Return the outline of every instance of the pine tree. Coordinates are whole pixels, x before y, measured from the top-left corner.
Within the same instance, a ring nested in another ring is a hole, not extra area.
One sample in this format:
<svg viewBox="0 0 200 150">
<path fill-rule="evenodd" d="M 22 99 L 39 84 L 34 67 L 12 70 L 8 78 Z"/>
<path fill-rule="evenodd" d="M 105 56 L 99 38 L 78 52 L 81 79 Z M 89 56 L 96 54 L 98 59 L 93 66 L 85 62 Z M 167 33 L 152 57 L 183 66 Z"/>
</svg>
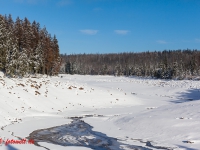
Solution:
<svg viewBox="0 0 200 150">
<path fill-rule="evenodd" d="M 26 17 L 22 22 L 18 16 L 15 22 L 12 19 L 11 15 L 7 16 L 9 17 L 0 15 L 0 70 L 10 76 L 25 76 L 26 74 L 41 73 L 51 75 L 58 74 L 60 68 L 61 60 L 59 53 L 58 41 L 54 35 L 53 39 L 50 34 L 47 32 L 46 28 L 40 29 L 39 23 L 33 22 L 32 25 Z"/>
<path fill-rule="evenodd" d="M 18 47 L 18 51 L 21 52 L 22 52 L 22 48 L 23 40 L 22 41 L 23 35 L 23 31 L 22 22 L 18 16 L 14 25 L 14 34 L 16 38 Z"/>
<path fill-rule="evenodd" d="M 13 76 L 17 75 L 16 74 L 18 65 L 17 62 L 18 56 L 19 58 L 17 43 L 16 38 L 14 34 L 14 23 L 10 14 L 7 20 L 6 20 L 8 36 L 7 37 L 7 45 L 6 62 L 6 75 Z"/>
<path fill-rule="evenodd" d="M 61 62 L 59 54 L 59 48 L 58 41 L 55 35 L 54 36 L 52 40 L 52 43 L 53 57 L 52 72 L 52 74 L 58 74 L 58 73 L 60 69 L 60 60 Z"/>
<path fill-rule="evenodd" d="M 172 68 L 172 78 L 176 78 L 178 74 L 178 63 L 176 62 L 174 62 Z"/>
<path fill-rule="evenodd" d="M 8 37 L 7 33 L 8 33 L 7 31 L 4 17 L 1 15 L 0 16 L 0 71 L 1 69 L 4 73 L 5 71 L 6 61 L 7 45 L 7 35 Z"/>
<path fill-rule="evenodd" d="M 40 37 L 39 33 L 40 29 L 40 24 L 35 21 L 34 20 L 31 26 L 32 33 L 31 40 L 32 38 L 31 43 L 32 50 L 31 53 L 31 58 L 30 58 L 32 62 L 31 67 L 32 65 L 32 72 L 35 73 L 41 73 L 42 61 L 43 56 L 42 45 L 40 41 Z"/>
</svg>

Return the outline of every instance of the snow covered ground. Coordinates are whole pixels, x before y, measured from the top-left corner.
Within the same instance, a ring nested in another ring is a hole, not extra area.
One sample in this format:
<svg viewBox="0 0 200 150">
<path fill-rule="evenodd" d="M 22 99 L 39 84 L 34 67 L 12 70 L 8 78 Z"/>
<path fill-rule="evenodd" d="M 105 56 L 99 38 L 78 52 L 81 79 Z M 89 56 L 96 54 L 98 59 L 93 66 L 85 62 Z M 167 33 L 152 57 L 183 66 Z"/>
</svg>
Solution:
<svg viewBox="0 0 200 150">
<path fill-rule="evenodd" d="M 109 137 L 115 138 L 118 142 L 123 144 L 117 146 L 123 149 L 134 149 L 133 145 L 140 146 L 147 149 L 163 149 L 186 150 L 196 150 L 200 149 L 200 95 L 200 81 L 194 81 L 184 80 L 180 81 L 170 80 L 165 80 L 145 79 L 133 77 L 94 76 L 68 75 L 60 75 L 58 77 L 25 78 L 21 79 L 5 78 L 1 72 L 0 75 L 0 150 L 28 150 L 45 150 L 45 148 L 52 150 L 60 150 L 64 149 L 75 150 L 89 150 L 89 147 L 63 146 L 45 142 L 39 142 L 40 147 L 32 144 L 11 144 L 6 146 L 4 141 L 13 139 L 14 140 L 24 139 L 28 137 L 30 133 L 36 130 L 50 128 L 67 124 L 72 124 L 70 117 L 83 117 L 82 120 L 91 126 L 93 131 L 100 132 Z M 64 135 L 61 139 L 70 143 L 75 143 L 78 141 L 71 135 Z M 116 150 L 116 147 L 111 148 Z M 89 138 L 93 138 L 91 135 Z"/>
</svg>

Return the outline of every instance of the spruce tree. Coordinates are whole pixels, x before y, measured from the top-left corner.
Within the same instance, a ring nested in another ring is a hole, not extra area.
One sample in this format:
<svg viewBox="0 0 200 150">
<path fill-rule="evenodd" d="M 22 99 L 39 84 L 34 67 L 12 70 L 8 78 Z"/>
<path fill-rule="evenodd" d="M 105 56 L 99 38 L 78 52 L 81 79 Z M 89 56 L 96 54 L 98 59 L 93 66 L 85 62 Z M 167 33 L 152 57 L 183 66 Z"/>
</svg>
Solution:
<svg viewBox="0 0 200 150">
<path fill-rule="evenodd" d="M 0 16 L 0 71 L 1 69 L 4 73 L 5 71 L 6 61 L 7 45 L 8 40 L 7 37 L 8 36 L 7 33 L 8 33 L 7 31 L 4 17 L 1 15 Z"/>
</svg>

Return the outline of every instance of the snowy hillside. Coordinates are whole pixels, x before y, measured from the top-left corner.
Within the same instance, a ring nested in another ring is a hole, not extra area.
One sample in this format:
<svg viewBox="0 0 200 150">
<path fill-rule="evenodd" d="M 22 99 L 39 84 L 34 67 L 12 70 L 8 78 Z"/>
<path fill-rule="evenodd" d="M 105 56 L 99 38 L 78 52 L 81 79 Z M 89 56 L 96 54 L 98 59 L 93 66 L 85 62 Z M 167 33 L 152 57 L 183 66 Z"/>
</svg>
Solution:
<svg viewBox="0 0 200 150">
<path fill-rule="evenodd" d="M 68 128 L 67 133 L 58 134 L 57 139 L 53 135 L 51 141 L 46 140 L 38 141 L 39 147 L 32 144 L 11 144 L 6 147 L 4 142 L 0 142 L 0 149 L 38 150 L 47 148 L 51 149 L 91 149 L 96 143 L 86 142 L 89 139 L 98 139 L 102 142 L 96 141 L 97 147 L 108 139 L 107 144 L 110 149 L 139 149 L 171 149 L 182 150 L 187 149 L 196 150 L 200 149 L 200 130 L 199 126 L 200 122 L 200 100 L 200 86 L 199 81 L 181 80 L 183 81 L 167 80 L 161 80 L 120 77 L 104 76 L 60 75 L 58 77 L 24 78 L 22 79 L 6 78 L 0 73 L 0 139 L 4 140 L 11 139 L 23 139 L 28 137 L 41 136 L 54 133 L 58 131 L 62 131 L 62 125 Z M 76 136 L 69 127 L 74 125 Z M 87 129 L 87 135 L 78 125 Z M 59 146 L 64 144 L 73 146 L 71 147 Z M 73 120 L 74 117 L 79 117 L 79 120 Z M 32 132 L 40 129 L 44 129 L 33 133 Z M 102 135 L 99 137 L 100 131 Z M 61 145 L 54 145 L 59 143 Z"/>
</svg>

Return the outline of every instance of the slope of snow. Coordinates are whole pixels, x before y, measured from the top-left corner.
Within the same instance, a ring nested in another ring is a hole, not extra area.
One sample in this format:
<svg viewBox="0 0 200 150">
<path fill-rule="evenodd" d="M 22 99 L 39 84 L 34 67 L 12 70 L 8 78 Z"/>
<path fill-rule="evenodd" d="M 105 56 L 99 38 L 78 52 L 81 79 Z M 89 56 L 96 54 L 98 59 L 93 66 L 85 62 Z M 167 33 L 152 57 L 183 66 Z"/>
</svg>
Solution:
<svg viewBox="0 0 200 150">
<path fill-rule="evenodd" d="M 94 131 L 101 132 L 111 137 L 116 138 L 121 142 L 153 149 L 163 148 L 174 149 L 188 149 L 195 150 L 200 148 L 200 130 L 199 126 L 200 122 L 200 86 L 199 81 L 194 81 L 184 80 L 180 81 L 170 80 L 163 80 L 147 79 L 132 77 L 95 76 L 67 75 L 61 75 L 62 77 L 48 77 L 34 78 L 12 79 L 3 77 L 0 73 L 0 139 L 12 139 L 25 138 L 35 130 L 42 129 L 71 123 L 69 117 L 91 115 L 94 117 L 86 117 L 82 119 L 93 127 Z M 52 149 L 62 149 L 67 148 L 61 146 L 48 143 L 40 142 L 41 148 L 31 144 L 19 145 L 15 144 L 7 146 L 1 143 L 0 149 L 9 149 L 9 147 L 19 149 L 44 149 L 44 147 Z M 76 149 L 90 149 L 82 147 L 73 147 Z M 128 149 L 126 146 L 124 149 Z"/>
</svg>

